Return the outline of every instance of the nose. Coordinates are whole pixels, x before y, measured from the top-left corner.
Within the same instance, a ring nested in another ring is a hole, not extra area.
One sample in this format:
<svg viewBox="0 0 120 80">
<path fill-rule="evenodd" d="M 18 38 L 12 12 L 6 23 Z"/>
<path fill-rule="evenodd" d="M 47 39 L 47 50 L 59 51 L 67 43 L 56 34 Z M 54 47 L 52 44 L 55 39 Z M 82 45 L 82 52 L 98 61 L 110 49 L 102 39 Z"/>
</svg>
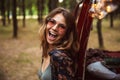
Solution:
<svg viewBox="0 0 120 80">
<path fill-rule="evenodd" d="M 58 28 L 58 24 L 55 24 L 52 28 L 53 30 L 57 30 Z"/>
</svg>

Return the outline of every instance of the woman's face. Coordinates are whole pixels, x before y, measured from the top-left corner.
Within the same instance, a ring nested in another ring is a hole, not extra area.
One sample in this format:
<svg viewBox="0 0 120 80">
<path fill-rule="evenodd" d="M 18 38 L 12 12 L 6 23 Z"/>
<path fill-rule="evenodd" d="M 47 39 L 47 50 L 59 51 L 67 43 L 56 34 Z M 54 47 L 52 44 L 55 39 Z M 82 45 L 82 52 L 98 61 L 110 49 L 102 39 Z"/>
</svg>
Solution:
<svg viewBox="0 0 120 80">
<path fill-rule="evenodd" d="M 60 13 L 58 14 L 57 14 L 53 17 L 48 20 L 46 30 L 46 37 L 48 44 L 53 45 L 59 43 L 64 36 L 66 32 L 67 28 L 64 16 Z"/>
</svg>

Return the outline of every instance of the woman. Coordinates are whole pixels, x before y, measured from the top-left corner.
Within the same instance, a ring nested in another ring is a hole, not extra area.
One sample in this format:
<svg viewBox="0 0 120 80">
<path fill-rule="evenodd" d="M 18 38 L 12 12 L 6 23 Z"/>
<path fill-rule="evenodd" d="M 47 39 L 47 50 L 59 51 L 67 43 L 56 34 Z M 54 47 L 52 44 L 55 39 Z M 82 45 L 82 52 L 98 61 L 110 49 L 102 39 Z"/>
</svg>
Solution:
<svg viewBox="0 0 120 80">
<path fill-rule="evenodd" d="M 43 25 L 40 29 L 39 33 L 40 37 L 40 43 L 42 51 L 42 63 L 41 68 L 39 74 L 40 78 L 43 80 L 75 80 L 76 65 L 75 60 L 76 59 L 75 56 L 77 52 L 79 49 L 77 35 L 75 20 L 71 13 L 67 10 L 63 8 L 60 7 L 53 10 L 53 11 L 49 13 L 47 17 L 46 17 Z"/>
</svg>

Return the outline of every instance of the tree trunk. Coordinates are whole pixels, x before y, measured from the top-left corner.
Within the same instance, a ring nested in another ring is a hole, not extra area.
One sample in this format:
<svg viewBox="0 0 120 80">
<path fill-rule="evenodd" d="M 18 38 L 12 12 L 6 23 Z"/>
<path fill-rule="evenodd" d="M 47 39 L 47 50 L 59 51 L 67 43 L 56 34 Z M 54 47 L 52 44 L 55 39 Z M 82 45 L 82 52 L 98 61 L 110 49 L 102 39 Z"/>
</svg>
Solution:
<svg viewBox="0 0 120 80">
<path fill-rule="evenodd" d="M 102 34 L 101 28 L 102 28 L 101 24 L 102 20 L 100 19 L 98 19 L 97 24 L 97 29 L 98 35 L 99 47 L 102 48 L 104 47 Z"/>
<path fill-rule="evenodd" d="M 110 13 L 110 27 L 113 28 L 114 27 L 113 22 L 113 13 L 114 12 Z"/>
<path fill-rule="evenodd" d="M 7 15 L 8 23 L 9 25 L 11 21 L 10 20 L 10 8 L 11 4 L 10 6 L 10 0 L 7 1 L 7 7 L 8 5 L 7 10 Z"/>
<path fill-rule="evenodd" d="M 58 0 L 49 0 L 48 4 L 49 8 L 49 12 L 58 7 Z"/>
<path fill-rule="evenodd" d="M 2 21 L 4 27 L 6 25 L 6 21 L 5 10 L 5 0 L 1 0 L 1 9 Z"/>
<path fill-rule="evenodd" d="M 13 5 L 12 9 L 13 7 L 12 11 L 13 23 L 13 38 L 17 38 L 17 34 L 18 28 L 17 24 L 17 20 L 16 16 L 17 18 L 16 13 L 16 9 L 17 3 L 16 5 L 16 0 L 13 0 Z"/>
<path fill-rule="evenodd" d="M 42 22 L 43 18 L 42 19 L 44 8 L 44 0 L 37 0 L 38 13 L 38 21 L 39 23 Z"/>
<path fill-rule="evenodd" d="M 25 23 L 25 0 L 22 0 L 22 7 L 23 19 L 23 26 L 24 28 L 26 24 Z"/>
</svg>

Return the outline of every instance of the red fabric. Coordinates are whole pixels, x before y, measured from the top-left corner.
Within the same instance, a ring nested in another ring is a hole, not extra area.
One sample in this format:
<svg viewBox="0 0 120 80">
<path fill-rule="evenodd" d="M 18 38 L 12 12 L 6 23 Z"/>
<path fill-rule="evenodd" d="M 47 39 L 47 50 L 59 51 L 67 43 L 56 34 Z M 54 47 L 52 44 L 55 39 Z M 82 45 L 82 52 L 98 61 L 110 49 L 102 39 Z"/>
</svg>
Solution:
<svg viewBox="0 0 120 80">
<path fill-rule="evenodd" d="M 120 58 L 120 51 L 113 51 L 103 50 L 104 53 L 106 53 L 110 56 L 116 58 Z"/>
<path fill-rule="evenodd" d="M 104 53 L 106 53 L 113 58 L 120 58 L 120 51 L 113 51 L 103 50 Z M 120 74 L 120 68 L 116 68 L 118 74 L 119 72 Z"/>
<path fill-rule="evenodd" d="M 86 48 L 88 40 L 88 39 L 90 32 L 91 28 L 92 18 L 90 15 L 89 10 L 91 6 L 90 2 L 91 3 L 90 1 L 92 0 L 84 0 L 82 8 L 78 19 L 78 25 L 77 23 L 78 33 L 79 41 L 80 49 L 78 53 L 79 54 L 78 58 L 79 56 L 78 61 L 78 65 L 79 67 L 78 72 L 78 76 L 81 78 L 83 78 L 84 70 L 84 61 Z"/>
</svg>

